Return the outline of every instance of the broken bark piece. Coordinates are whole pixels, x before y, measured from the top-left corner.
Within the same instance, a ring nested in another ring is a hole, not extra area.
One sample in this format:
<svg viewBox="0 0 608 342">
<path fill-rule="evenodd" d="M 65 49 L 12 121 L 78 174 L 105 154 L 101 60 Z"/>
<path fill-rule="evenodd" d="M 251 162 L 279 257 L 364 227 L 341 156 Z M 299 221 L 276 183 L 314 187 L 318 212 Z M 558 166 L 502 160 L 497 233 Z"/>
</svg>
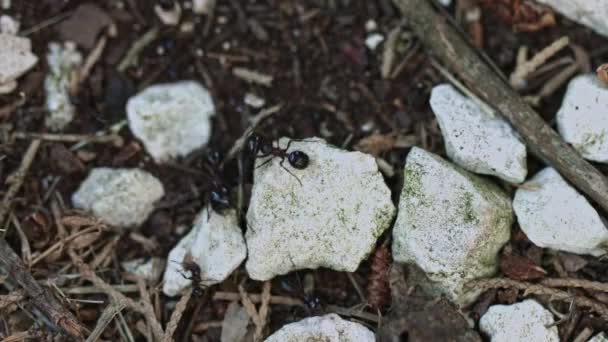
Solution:
<svg viewBox="0 0 608 342">
<path fill-rule="evenodd" d="M 73 41 L 78 45 L 85 49 L 92 49 L 100 32 L 108 26 L 112 24 L 112 19 L 103 9 L 92 3 L 84 3 L 78 7 L 70 17 L 58 25 L 58 31 L 62 41 Z"/>
</svg>

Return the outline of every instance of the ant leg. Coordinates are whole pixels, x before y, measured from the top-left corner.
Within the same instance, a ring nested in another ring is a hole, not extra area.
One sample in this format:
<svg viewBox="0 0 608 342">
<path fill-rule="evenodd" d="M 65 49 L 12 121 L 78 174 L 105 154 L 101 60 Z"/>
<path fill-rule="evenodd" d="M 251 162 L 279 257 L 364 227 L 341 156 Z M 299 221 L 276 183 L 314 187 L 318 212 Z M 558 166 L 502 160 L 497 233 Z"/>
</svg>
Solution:
<svg viewBox="0 0 608 342">
<path fill-rule="evenodd" d="M 191 276 L 187 276 L 183 271 L 179 270 L 176 271 L 184 278 L 192 281 L 193 279 L 193 277 Z"/>
<path fill-rule="evenodd" d="M 260 168 L 265 165 L 269 163 L 274 157 L 272 156 L 269 158 L 261 164 L 255 167 L 256 169 Z M 259 157 L 261 158 L 266 157 L 267 155 L 263 156 Z"/>
<path fill-rule="evenodd" d="M 281 162 L 279 164 L 282 168 L 295 178 L 299 182 L 300 186 L 304 186 L 303 185 L 300 179 L 288 169 L 283 165 L 284 161 L 285 161 L 285 157 L 283 155 Z"/>
</svg>

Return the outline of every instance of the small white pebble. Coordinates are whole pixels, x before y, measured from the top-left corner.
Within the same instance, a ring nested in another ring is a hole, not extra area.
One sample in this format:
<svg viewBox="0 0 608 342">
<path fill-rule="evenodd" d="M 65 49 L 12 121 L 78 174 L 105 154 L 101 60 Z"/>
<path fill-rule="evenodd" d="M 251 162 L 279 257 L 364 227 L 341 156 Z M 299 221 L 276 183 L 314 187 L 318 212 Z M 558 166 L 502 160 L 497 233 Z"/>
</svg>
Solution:
<svg viewBox="0 0 608 342">
<path fill-rule="evenodd" d="M 264 99 L 252 93 L 247 93 L 244 98 L 244 102 L 248 105 L 254 108 L 259 108 L 263 107 L 265 103 Z"/>
<path fill-rule="evenodd" d="M 182 10 L 180 4 L 176 1 L 174 4 L 174 8 L 169 10 L 165 10 L 159 5 L 154 5 L 154 10 L 157 15 L 163 24 L 170 26 L 176 26 L 179 22 L 181 18 L 181 14 Z"/>
<path fill-rule="evenodd" d="M 192 9 L 195 14 L 209 14 L 214 6 L 214 4 L 216 0 L 193 0 L 192 5 Z"/>
<path fill-rule="evenodd" d="M 370 19 L 366 21 L 365 25 L 365 29 L 367 32 L 371 32 L 377 30 L 378 26 L 375 20 L 371 19 Z"/>
<path fill-rule="evenodd" d="M 384 41 L 384 36 L 380 34 L 376 33 L 373 33 L 368 36 L 365 41 L 365 45 L 371 50 L 374 51 L 379 44 L 383 41 Z"/>
</svg>

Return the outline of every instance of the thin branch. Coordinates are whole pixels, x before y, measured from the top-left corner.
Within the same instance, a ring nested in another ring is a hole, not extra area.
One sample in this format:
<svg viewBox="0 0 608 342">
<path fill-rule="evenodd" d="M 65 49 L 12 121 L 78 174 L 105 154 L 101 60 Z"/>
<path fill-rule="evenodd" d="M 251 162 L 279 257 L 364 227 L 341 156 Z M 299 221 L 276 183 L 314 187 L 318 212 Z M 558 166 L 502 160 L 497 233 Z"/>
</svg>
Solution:
<svg viewBox="0 0 608 342">
<path fill-rule="evenodd" d="M 543 285 L 517 281 L 505 278 L 497 278 L 493 279 L 484 279 L 472 281 L 466 284 L 466 287 L 472 289 L 485 291 L 489 289 L 498 288 L 524 290 L 523 296 L 540 295 L 550 296 L 551 300 L 568 301 L 575 300 L 575 302 L 578 306 L 585 307 L 601 316 L 601 318 L 608 321 L 608 307 L 598 302 L 582 296 L 551 288 Z"/>
<path fill-rule="evenodd" d="M 19 191 L 23 183 L 25 177 L 36 155 L 41 143 L 41 140 L 37 139 L 32 141 L 24 155 L 21 163 L 18 169 L 12 174 L 11 174 L 7 180 L 10 184 L 8 191 L 4 194 L 3 200 L 0 206 L 0 226 L 4 221 L 7 214 L 11 208 L 14 198 Z"/>
<path fill-rule="evenodd" d="M 105 329 L 118 313 L 119 313 L 127 306 L 123 303 L 119 302 L 113 302 L 105 308 L 100 317 L 97 321 L 95 328 L 85 341 L 88 342 L 93 342 L 97 341 Z"/>
<path fill-rule="evenodd" d="M 175 310 L 174 310 L 166 327 L 165 333 L 162 342 L 173 342 L 173 335 L 177 329 L 184 312 L 186 309 L 189 301 L 192 295 L 192 288 L 189 288 L 182 296 L 176 305 Z"/>
</svg>

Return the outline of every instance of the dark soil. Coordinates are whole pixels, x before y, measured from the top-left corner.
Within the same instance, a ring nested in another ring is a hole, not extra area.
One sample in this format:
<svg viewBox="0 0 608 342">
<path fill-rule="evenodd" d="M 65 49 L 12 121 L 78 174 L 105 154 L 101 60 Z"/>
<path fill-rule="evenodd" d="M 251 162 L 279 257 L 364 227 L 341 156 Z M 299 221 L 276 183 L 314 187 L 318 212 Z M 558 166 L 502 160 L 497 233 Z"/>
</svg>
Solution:
<svg viewBox="0 0 608 342">
<path fill-rule="evenodd" d="M 213 135 L 208 148 L 168 165 L 156 165 L 126 127 L 120 131 L 124 145 L 89 144 L 73 152 L 71 143 L 44 142 L 13 205 L 14 220 L 2 224 L 8 241 L 19 254 L 23 245 L 11 222 L 19 222 L 35 257 L 59 240 L 50 207 L 53 198 L 65 204 L 65 213 L 69 212 L 71 195 L 93 166 L 141 167 L 159 177 L 167 190 L 161 206 L 139 230 L 155 248 L 146 248 L 128 232 L 106 232 L 79 252 L 90 262 L 118 235 L 114 250 L 95 271 L 110 284 L 128 284 L 118 263 L 138 257 L 165 256 L 186 232 L 178 226 L 189 227 L 195 214 L 203 207 L 210 180 L 186 169 L 200 170 L 209 150 L 227 152 L 259 110 L 244 104 L 244 95 L 250 92 L 264 99 L 267 107 L 282 103 L 281 112 L 264 121 L 257 131 L 271 138 L 321 136 L 337 146 L 353 150 L 361 140 L 378 133 L 389 146 L 375 152 L 395 169 L 395 176 L 386 179 L 397 200 L 402 182 L 401 172 L 409 146 L 390 143 L 396 137 L 445 156 L 440 133 L 428 104 L 431 86 L 444 81 L 421 48 L 409 55 L 400 72 L 392 79 L 381 78 L 382 45 L 372 52 L 364 46 L 366 21 L 374 19 L 384 37 L 402 21 L 389 0 L 358 1 L 342 0 L 293 1 L 289 0 L 218 1 L 212 20 L 185 8 L 181 22 L 191 22 L 195 28 L 189 33 L 161 25 L 153 9 L 153 0 L 97 1 L 117 25 L 117 36 L 110 40 L 102 56 L 72 100 L 78 109 L 76 118 L 64 133 L 95 134 L 125 119 L 125 100 L 150 84 L 192 79 L 201 82 L 212 92 L 218 113 L 213 122 Z M 44 90 L 42 84 L 47 68 L 45 57 L 49 41 L 61 41 L 57 23 L 30 32 L 34 53 L 41 59 L 35 68 L 20 80 L 18 92 L 0 98 L 0 109 L 17 101 L 19 92 L 26 94 L 27 103 L 5 116 L 0 115 L 0 179 L 5 180 L 19 165 L 30 141 L 11 139 L 11 132 L 44 132 Z M 508 76 L 513 70 L 518 47 L 526 44 L 533 54 L 565 34 L 590 54 L 591 67 L 596 67 L 606 59 L 606 39 L 557 15 L 556 26 L 533 32 L 514 32 L 513 23 L 497 19 L 492 6 L 483 8 L 484 51 Z M 363 303 L 352 282 L 365 289 L 372 269 L 366 260 L 349 280 L 347 274 L 324 269 L 300 271 L 273 279 L 272 294 L 309 300 L 302 281 L 307 273 L 314 275 L 314 295 L 320 298 L 322 307 L 313 309 L 272 305 L 265 337 L 282 326 L 308 316 L 330 311 L 330 305 L 348 308 Z M 566 277 L 606 281 L 606 263 L 596 258 L 550 253 L 532 245 L 516 226 L 509 247 L 548 272 L 544 277 Z M 205 299 L 191 302 L 182 319 L 183 329 L 177 329 L 176 341 L 219 341 L 221 328 L 197 329 L 200 324 L 221 320 L 229 302 Z M 12 9 L 0 12 L 20 19 L 22 30 L 28 30 L 49 19 L 74 11 L 84 1 L 12 0 Z M 47 323 L 31 319 L 32 308 L 25 299 L 19 306 L 1 313 L 0 336 L 5 337 L 28 329 L 32 335 L 51 334 Z M 69 295 L 71 299 L 101 301 L 93 303 L 63 300 L 86 326 L 93 329 L 107 302 L 106 294 Z M 64 250 L 61 254 L 39 262 L 29 270 L 40 281 L 77 272 Z M 160 36 L 144 49 L 137 64 L 121 73 L 115 69 L 130 45 L 153 26 L 161 27 Z M 579 308 L 558 327 L 571 340 L 587 326 L 597 331 L 607 327 L 603 321 Z M 232 277 L 210 290 L 235 292 L 242 281 L 249 293 L 261 293 L 261 283 L 251 281 L 242 266 Z M 271 88 L 248 83 L 232 75 L 233 68 L 239 66 L 275 76 Z M 475 319 L 492 303 L 512 303 L 523 296 L 503 290 L 488 293 L 470 315 Z M 165 297 L 157 286 L 150 289 L 160 319 L 164 327 L 177 299 Z M 564 85 L 536 108 L 549 122 L 554 116 L 565 90 Z M 145 339 L 135 326 L 143 317 L 127 310 L 122 313 L 137 342 Z M 235 162 L 229 163 L 221 176 L 233 187 L 239 183 Z M 123 339 L 117 324 L 111 323 L 102 336 L 107 341 Z M 61 289 L 91 285 L 77 277 L 60 284 Z M 601 303 L 608 303 L 605 293 L 579 292 Z M 409 51 L 404 40 L 397 47 L 397 65 Z M 544 75 L 523 93 L 534 94 L 548 77 Z M 353 314 L 354 318 L 377 330 L 377 323 Z M 563 268 L 574 258 L 585 265 L 581 268 Z M 543 165 L 530 157 L 530 175 Z M 557 311 L 568 313 L 568 303 L 553 303 Z M 185 334 L 187 325 L 193 325 L 195 333 Z M 246 176 L 245 190 L 250 188 L 251 176 Z M 263 28 L 262 32 L 250 29 L 256 23 Z M 505 278 L 515 273 L 502 269 Z M 1 293 L 6 294 L 15 288 L 8 286 Z M 367 307 L 366 311 L 374 316 L 377 311 Z M 83 151 L 91 154 L 92 158 L 83 158 Z M 572 55 L 568 50 L 558 56 Z M 454 14 L 454 4 L 447 10 Z M 81 49 L 85 57 L 90 50 Z M 378 243 L 390 237 L 388 233 Z"/>
</svg>

